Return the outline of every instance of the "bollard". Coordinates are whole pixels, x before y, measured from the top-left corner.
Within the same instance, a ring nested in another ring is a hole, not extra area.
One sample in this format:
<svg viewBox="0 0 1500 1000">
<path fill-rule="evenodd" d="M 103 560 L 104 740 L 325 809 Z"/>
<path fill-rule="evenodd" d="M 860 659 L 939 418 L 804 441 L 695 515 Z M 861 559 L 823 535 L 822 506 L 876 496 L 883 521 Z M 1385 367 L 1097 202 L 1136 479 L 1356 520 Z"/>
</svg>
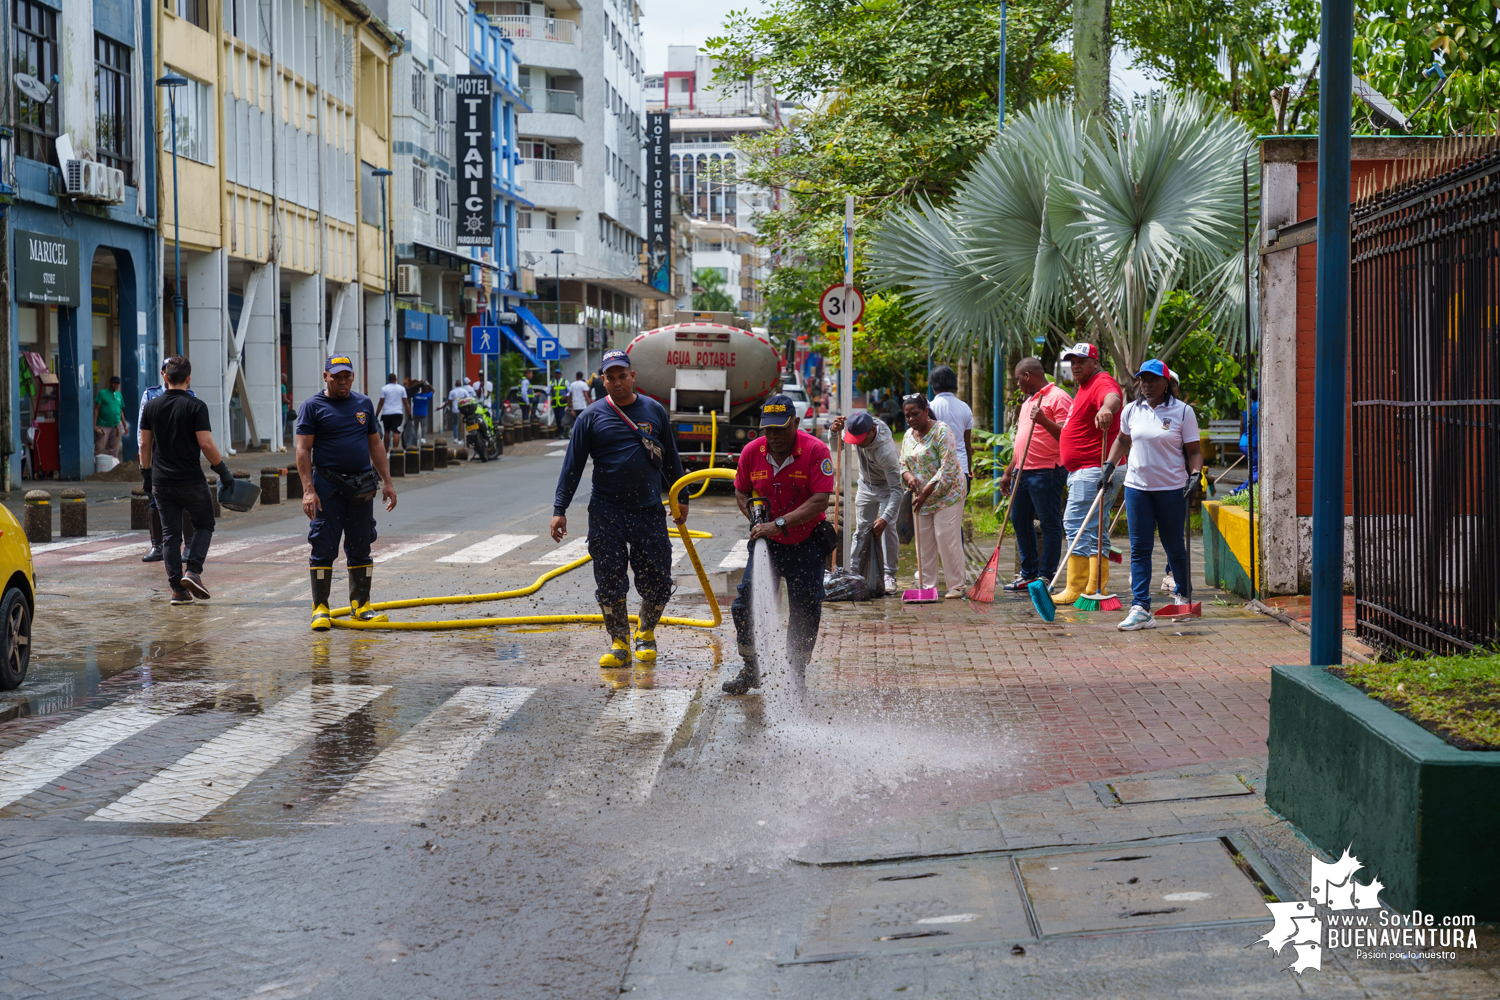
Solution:
<svg viewBox="0 0 1500 1000">
<path fill-rule="evenodd" d="M 468 448 L 464 445 L 460 445 L 455 452 L 455 457 L 458 461 L 465 462 L 468 460 Z"/>
<path fill-rule="evenodd" d="M 425 472 L 433 471 L 435 467 L 435 444 L 426 444 L 421 446 L 420 451 L 420 471 Z"/>
<path fill-rule="evenodd" d="M 51 505 L 51 494 L 43 490 L 31 490 L 24 495 L 24 534 L 30 544 L 46 544 L 52 542 Z"/>
<path fill-rule="evenodd" d="M 261 491 L 259 500 L 261 504 L 280 504 L 280 469 L 273 467 L 263 467 L 260 471 L 260 483 Z"/>
<path fill-rule="evenodd" d="M 417 447 L 407 448 L 405 454 L 405 473 L 409 476 L 419 475 L 421 471 L 421 454 Z"/>
<path fill-rule="evenodd" d="M 294 467 L 288 467 L 286 474 L 286 498 L 290 500 L 303 498 L 304 494 L 299 471 Z"/>
<path fill-rule="evenodd" d="M 70 537 L 79 538 L 87 536 L 87 506 L 86 493 L 81 489 L 74 487 L 61 490 L 61 501 L 59 509 L 59 518 L 60 536 L 66 538 Z"/>
<path fill-rule="evenodd" d="M 137 486 L 132 491 L 130 513 L 130 530 L 137 530 L 150 529 L 150 500 L 143 486 Z"/>
<path fill-rule="evenodd" d="M 400 449 L 395 449 L 389 452 L 388 459 L 389 470 L 392 477 L 404 477 L 406 474 L 405 452 Z"/>
<path fill-rule="evenodd" d="M 437 438 L 434 443 L 434 469 L 443 469 L 447 468 L 448 456 L 447 441 L 442 438 Z"/>
<path fill-rule="evenodd" d="M 222 508 L 219 502 L 217 489 L 219 478 L 217 475 L 206 475 L 206 481 L 209 489 L 213 504 L 213 515 L 216 520 L 222 518 Z"/>
</svg>

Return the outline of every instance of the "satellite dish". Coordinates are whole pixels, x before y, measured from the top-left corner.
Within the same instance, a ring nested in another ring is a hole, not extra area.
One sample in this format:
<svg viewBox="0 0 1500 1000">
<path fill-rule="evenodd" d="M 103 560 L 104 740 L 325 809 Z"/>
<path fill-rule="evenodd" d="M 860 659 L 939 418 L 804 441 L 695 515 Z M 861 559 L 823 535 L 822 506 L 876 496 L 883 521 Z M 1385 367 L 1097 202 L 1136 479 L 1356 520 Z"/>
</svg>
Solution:
<svg viewBox="0 0 1500 1000">
<path fill-rule="evenodd" d="M 32 75 L 24 73 L 16 73 L 13 77 L 14 82 L 24 95 L 31 100 L 40 103 L 46 103 L 52 97 L 52 90 L 42 83 Z"/>
<path fill-rule="evenodd" d="M 1358 76 L 1352 76 L 1352 93 L 1363 102 L 1378 116 L 1392 127 L 1402 132 L 1410 132 L 1410 122 L 1387 98 Z"/>
</svg>

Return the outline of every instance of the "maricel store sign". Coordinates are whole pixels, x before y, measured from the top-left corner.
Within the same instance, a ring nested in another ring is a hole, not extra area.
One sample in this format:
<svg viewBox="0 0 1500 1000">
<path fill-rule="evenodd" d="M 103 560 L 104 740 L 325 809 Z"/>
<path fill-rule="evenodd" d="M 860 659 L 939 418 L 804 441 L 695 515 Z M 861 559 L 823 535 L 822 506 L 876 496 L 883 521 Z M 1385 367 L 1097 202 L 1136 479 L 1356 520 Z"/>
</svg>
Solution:
<svg viewBox="0 0 1500 1000">
<path fill-rule="evenodd" d="M 79 303 L 80 287 L 79 241 L 38 233 L 16 230 L 14 234 L 16 285 L 16 298 L 19 304 L 45 304 L 74 307 Z"/>
</svg>

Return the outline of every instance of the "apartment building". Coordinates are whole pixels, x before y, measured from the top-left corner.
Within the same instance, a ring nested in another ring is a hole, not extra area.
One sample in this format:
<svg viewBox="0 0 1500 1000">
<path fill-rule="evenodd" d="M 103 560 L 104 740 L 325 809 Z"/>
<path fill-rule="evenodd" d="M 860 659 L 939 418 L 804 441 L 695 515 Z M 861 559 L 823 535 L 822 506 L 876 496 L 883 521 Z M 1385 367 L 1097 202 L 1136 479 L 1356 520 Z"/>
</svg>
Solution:
<svg viewBox="0 0 1500 1000">
<path fill-rule="evenodd" d="M 523 198 L 531 204 L 518 209 L 517 239 L 521 265 L 535 274 L 537 300 L 516 310 L 529 335 L 557 335 L 571 355 L 565 366 L 572 370 L 593 368 L 607 348 L 624 345 L 641 329 L 643 300 L 670 298 L 644 282 L 642 255 L 644 231 L 644 75 L 639 6 L 631 0 L 549 0 L 535 3 L 480 0 L 475 6 L 511 39 L 519 66 L 518 82 L 529 110 L 518 115 L 520 157 L 517 176 Z"/>
<path fill-rule="evenodd" d="M 194 391 L 209 404 L 216 439 L 223 448 L 287 448 L 290 418 L 301 401 L 321 389 L 323 361 L 333 353 L 355 357 L 360 391 L 383 383 L 389 357 L 385 293 L 392 266 L 383 249 L 390 194 L 375 171 L 392 169 L 392 59 L 403 49 L 403 40 L 359 0 L 168 0 L 147 7 L 157 28 L 156 78 L 170 72 L 185 78 L 181 86 L 161 90 L 161 126 L 160 224 L 162 239 L 161 352 L 172 353 L 179 337 L 173 309 L 179 250 L 185 314 L 181 338 L 194 369 Z M 176 174 L 170 169 L 175 141 Z"/>
<path fill-rule="evenodd" d="M 136 5 L 120 0 L 60 3 L 43 0 L 10 0 L 5 7 L 11 78 L 8 122 L 0 130 L 0 193 L 12 281 L 0 289 L 10 345 L 0 358 L 0 410 L 8 424 L 0 438 L 0 480 L 11 490 L 23 472 L 74 479 L 94 472 L 93 399 L 115 374 L 122 378 L 124 397 L 134 399 L 155 374 L 158 348 L 156 161 L 150 136 L 156 96 L 152 87 L 156 26 Z M 131 436 L 123 445 L 126 454 L 136 449 L 134 409 L 128 407 Z"/>
</svg>

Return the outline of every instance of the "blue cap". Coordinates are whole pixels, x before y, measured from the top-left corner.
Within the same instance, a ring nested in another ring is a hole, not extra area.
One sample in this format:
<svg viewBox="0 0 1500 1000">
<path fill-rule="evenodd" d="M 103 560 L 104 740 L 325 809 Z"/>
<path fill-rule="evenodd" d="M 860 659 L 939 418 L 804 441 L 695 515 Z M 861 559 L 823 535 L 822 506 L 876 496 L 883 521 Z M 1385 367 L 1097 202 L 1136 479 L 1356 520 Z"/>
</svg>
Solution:
<svg viewBox="0 0 1500 1000">
<path fill-rule="evenodd" d="M 1142 365 L 1135 377 L 1148 373 L 1177 382 L 1179 377 L 1159 359 L 1148 359 Z"/>
<path fill-rule="evenodd" d="M 325 372 L 331 373 L 338 372 L 355 372 L 351 360 L 348 356 L 339 355 L 330 357 L 325 364 Z"/>
<path fill-rule="evenodd" d="M 629 355 L 625 350 L 615 349 L 606 352 L 603 356 L 599 370 L 601 374 L 612 367 L 631 367 L 631 360 Z"/>
<path fill-rule="evenodd" d="M 759 427 L 784 427 L 797 417 L 794 401 L 788 395 L 777 394 L 770 397 L 762 407 Z"/>
</svg>

